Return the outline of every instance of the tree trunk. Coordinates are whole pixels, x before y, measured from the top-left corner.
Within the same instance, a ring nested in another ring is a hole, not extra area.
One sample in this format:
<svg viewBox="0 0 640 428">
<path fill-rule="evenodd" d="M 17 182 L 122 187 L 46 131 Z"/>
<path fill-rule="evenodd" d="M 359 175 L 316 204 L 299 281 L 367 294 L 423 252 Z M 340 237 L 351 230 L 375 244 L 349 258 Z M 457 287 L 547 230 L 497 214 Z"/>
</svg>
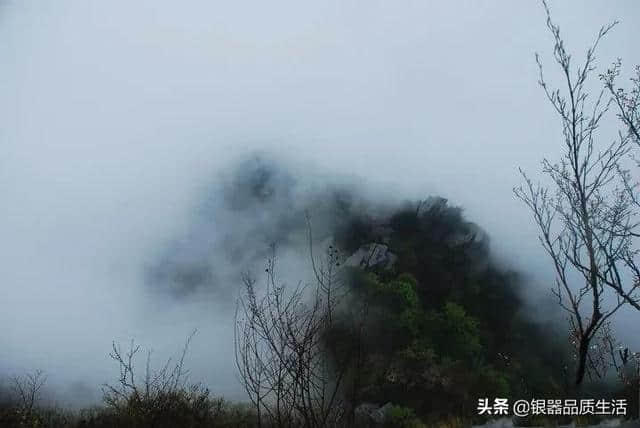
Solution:
<svg viewBox="0 0 640 428">
<path fill-rule="evenodd" d="M 576 373 L 576 377 L 575 384 L 580 385 L 584 378 L 586 367 L 587 354 L 588 354 L 589 341 L 584 338 L 581 338 L 579 346 L 578 361 L 578 365 Z"/>
</svg>

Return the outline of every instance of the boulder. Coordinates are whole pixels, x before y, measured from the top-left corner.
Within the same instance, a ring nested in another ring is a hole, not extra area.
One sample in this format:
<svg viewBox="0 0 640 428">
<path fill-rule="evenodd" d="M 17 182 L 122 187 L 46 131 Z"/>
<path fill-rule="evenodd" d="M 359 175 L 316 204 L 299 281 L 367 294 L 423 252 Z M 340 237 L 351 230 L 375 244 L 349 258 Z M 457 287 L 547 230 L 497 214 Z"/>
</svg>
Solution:
<svg viewBox="0 0 640 428">
<path fill-rule="evenodd" d="M 371 403 L 362 403 L 355 408 L 355 426 L 365 428 L 378 428 L 384 425 L 388 410 L 392 407 L 392 403 L 388 403 L 382 406 Z"/>
<path fill-rule="evenodd" d="M 362 246 L 346 260 L 344 264 L 347 266 L 358 267 L 365 269 L 388 269 L 392 268 L 397 258 L 397 256 L 391 252 L 387 245 L 378 243 L 370 243 Z"/>
</svg>

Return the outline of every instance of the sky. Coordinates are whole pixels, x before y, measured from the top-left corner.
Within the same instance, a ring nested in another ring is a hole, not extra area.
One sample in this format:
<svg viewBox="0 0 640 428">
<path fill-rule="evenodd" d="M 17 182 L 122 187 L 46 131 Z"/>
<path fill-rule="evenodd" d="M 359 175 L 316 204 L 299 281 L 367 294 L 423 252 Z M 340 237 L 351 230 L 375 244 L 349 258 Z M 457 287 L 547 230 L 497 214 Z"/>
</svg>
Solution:
<svg viewBox="0 0 640 428">
<path fill-rule="evenodd" d="M 112 341 L 137 340 L 156 351 L 159 359 L 178 350 L 192 329 L 198 328 L 191 352 L 194 375 L 205 379 L 219 392 L 239 397 L 230 340 L 232 297 L 180 301 L 149 287 L 148 267 L 158 263 L 165 248 L 189 248 L 189 238 L 202 232 L 196 225 L 206 223 L 208 232 L 238 226 L 219 192 L 236 164 L 258 152 L 279 160 L 298 181 L 320 188 L 324 182 L 354 182 L 376 198 L 420 199 L 436 193 L 447 198 L 490 234 L 494 252 L 503 262 L 529 275 L 531 295 L 548 294 L 552 277 L 528 212 L 511 192 L 519 182 L 518 166 L 536 175 L 541 158 L 558 156 L 561 126 L 538 85 L 534 53 L 539 51 L 553 81 L 558 78 L 551 62 L 552 41 L 545 27 L 544 11 L 537 1 L 330 1 L 316 2 L 282 1 L 60 1 L 0 0 L 0 209 L 0 374 L 41 368 L 49 374 L 50 385 L 64 385 L 61 402 L 99 399 L 95 386 L 116 373 L 107 357 Z M 602 67 L 621 56 L 629 70 L 640 61 L 638 48 L 640 4 L 634 0 L 550 3 L 570 50 L 582 56 L 600 26 L 618 18 L 620 23 L 601 45 L 598 65 Z M 634 314 L 622 313 L 619 322 L 622 338 L 632 340 Z M 209 203 L 220 222 L 202 222 L 200 208 Z M 245 215 L 242 220 L 248 231 L 253 217 Z M 233 281 L 233 269 L 223 279 Z"/>
</svg>

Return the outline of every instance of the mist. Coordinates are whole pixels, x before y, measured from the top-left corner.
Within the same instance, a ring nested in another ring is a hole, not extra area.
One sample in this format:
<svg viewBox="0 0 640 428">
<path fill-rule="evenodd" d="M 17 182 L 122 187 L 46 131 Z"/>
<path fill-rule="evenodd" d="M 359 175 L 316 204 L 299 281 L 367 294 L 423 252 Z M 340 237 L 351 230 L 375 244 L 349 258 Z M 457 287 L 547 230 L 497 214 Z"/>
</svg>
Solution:
<svg viewBox="0 0 640 428">
<path fill-rule="evenodd" d="M 501 261 L 528 276 L 531 301 L 546 301 L 553 278 L 527 210 L 513 197 L 511 188 L 519 182 L 517 167 L 536 172 L 541 158 L 558 153 L 560 127 L 540 88 L 533 53 L 539 51 L 550 64 L 551 41 L 544 27 L 544 13 L 538 2 L 318 2 L 191 2 L 183 4 L 161 1 L 68 1 L 0 1 L 0 262 L 0 375 L 43 368 L 58 402 L 82 405 L 100 400 L 98 385 L 114 378 L 116 368 L 107 357 L 112 341 L 127 343 L 132 338 L 153 350 L 158 362 L 179 351 L 189 333 L 197 328 L 187 361 L 194 379 L 202 379 L 218 394 L 242 400 L 233 360 L 233 314 L 242 271 L 260 269 L 266 246 L 274 238 L 282 244 L 282 261 L 292 281 L 309 274 L 304 253 L 304 210 L 309 208 L 321 240 L 331 224 L 324 223 L 329 197 L 342 190 L 379 204 L 441 195 L 460 207 L 491 236 L 492 250 Z M 619 18 L 622 22 L 602 44 L 598 64 L 604 67 L 619 56 L 629 65 L 640 63 L 634 17 L 640 16 L 640 3 L 627 1 L 582 4 L 553 2 L 553 12 L 572 50 L 583 53 L 602 24 Z M 617 325 L 620 339 L 639 345 L 632 313 L 620 313 Z M 251 177 L 264 166 L 270 187 L 251 194 Z M 258 207 L 253 203 L 260 195 L 274 199 Z M 545 307 L 538 307 L 535 316 L 545 317 Z"/>
</svg>

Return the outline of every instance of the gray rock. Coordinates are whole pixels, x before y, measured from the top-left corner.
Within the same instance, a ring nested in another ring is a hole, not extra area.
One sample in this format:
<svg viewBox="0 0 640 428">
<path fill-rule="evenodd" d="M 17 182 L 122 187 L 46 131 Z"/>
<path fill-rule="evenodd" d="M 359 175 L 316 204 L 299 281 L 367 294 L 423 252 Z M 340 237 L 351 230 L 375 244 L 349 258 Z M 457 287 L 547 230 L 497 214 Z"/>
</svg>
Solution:
<svg viewBox="0 0 640 428">
<path fill-rule="evenodd" d="M 601 422 L 597 425 L 589 425 L 582 428 L 600 428 L 607 427 L 614 428 L 612 427 L 627 428 L 640 428 L 640 421 L 623 421 L 619 419 L 609 419 Z M 508 428 L 517 427 L 510 418 L 502 418 L 500 419 L 492 420 L 483 425 L 475 425 L 471 428 Z M 559 425 L 558 428 L 576 428 L 575 422 L 568 425 Z M 531 427 L 535 428 L 539 427 Z"/>
<path fill-rule="evenodd" d="M 373 268 L 389 269 L 393 266 L 397 258 L 397 256 L 390 251 L 387 245 L 378 243 L 371 243 L 362 246 L 344 262 L 345 266 L 360 267 L 364 269 L 375 269 Z"/>
<path fill-rule="evenodd" d="M 605 420 L 601 422 L 598 426 L 601 427 L 620 427 L 622 421 L 619 419 L 612 419 L 608 420 Z"/>
<path fill-rule="evenodd" d="M 514 426 L 512 419 L 507 417 L 502 418 L 489 421 L 485 424 L 483 425 L 475 425 L 471 427 L 473 428 L 513 428 Z"/>
<path fill-rule="evenodd" d="M 375 427 L 375 418 L 374 414 L 378 411 L 379 407 L 378 405 L 371 403 L 363 403 L 358 405 L 355 409 L 355 418 L 356 426 L 361 427 Z"/>
<path fill-rule="evenodd" d="M 360 427 L 375 428 L 383 426 L 387 415 L 387 413 L 392 406 L 392 403 L 386 403 L 385 405 L 381 406 L 371 403 L 362 403 L 355 408 L 355 416 L 356 426 Z"/>
</svg>

